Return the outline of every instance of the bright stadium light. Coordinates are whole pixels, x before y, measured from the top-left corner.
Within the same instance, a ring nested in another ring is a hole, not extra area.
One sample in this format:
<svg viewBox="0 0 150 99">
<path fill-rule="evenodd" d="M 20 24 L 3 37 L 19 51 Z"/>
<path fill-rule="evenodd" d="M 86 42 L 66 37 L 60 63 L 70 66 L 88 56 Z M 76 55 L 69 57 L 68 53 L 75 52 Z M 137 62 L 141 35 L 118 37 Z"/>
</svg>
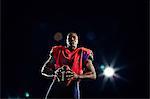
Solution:
<svg viewBox="0 0 150 99">
<path fill-rule="evenodd" d="M 112 77 L 114 74 L 115 73 L 113 68 L 109 67 L 108 67 L 104 69 L 104 72 L 103 72 L 106 77 Z"/>
<path fill-rule="evenodd" d="M 125 78 L 121 77 L 118 73 L 120 70 L 124 68 L 124 66 L 115 67 L 117 66 L 115 66 L 116 60 L 116 58 L 113 59 L 111 63 L 108 63 L 105 59 L 104 57 L 103 60 L 103 64 L 99 66 L 101 67 L 98 69 L 101 69 L 99 70 L 103 72 L 99 73 L 98 78 L 99 76 L 102 80 L 103 78 L 102 83 L 101 90 L 103 90 L 105 85 L 106 84 L 108 80 L 113 84 L 113 85 L 115 89 L 116 84 L 115 83 L 115 79 L 119 78 L 120 79 L 126 81 L 127 81 Z"/>
</svg>

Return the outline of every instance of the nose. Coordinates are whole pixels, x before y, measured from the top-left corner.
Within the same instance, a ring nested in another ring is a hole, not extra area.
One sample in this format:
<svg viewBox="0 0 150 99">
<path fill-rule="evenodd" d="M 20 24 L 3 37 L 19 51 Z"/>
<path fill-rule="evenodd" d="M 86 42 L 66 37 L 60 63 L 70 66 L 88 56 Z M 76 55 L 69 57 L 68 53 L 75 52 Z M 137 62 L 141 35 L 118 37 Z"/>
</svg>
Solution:
<svg viewBox="0 0 150 99">
<path fill-rule="evenodd" d="M 71 41 L 74 41 L 75 40 L 74 37 L 71 37 Z"/>
</svg>

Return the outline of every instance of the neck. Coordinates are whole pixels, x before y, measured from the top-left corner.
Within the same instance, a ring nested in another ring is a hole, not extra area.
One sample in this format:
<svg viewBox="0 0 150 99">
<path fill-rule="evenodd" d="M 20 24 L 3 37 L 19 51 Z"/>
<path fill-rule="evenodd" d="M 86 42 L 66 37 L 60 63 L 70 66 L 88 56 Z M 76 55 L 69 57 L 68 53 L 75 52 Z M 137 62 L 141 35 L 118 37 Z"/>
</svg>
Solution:
<svg viewBox="0 0 150 99">
<path fill-rule="evenodd" d="M 78 47 L 74 47 L 68 46 L 70 47 L 66 47 L 71 51 L 72 51 L 76 49 Z"/>
</svg>

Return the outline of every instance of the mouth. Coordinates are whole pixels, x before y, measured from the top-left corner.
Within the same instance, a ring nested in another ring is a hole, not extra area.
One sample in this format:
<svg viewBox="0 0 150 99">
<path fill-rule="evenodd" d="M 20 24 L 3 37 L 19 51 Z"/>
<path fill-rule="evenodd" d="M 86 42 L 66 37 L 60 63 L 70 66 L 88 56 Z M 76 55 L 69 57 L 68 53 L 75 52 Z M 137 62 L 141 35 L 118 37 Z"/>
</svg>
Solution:
<svg viewBox="0 0 150 99">
<path fill-rule="evenodd" d="M 75 42 L 70 42 L 71 45 L 75 45 Z"/>
</svg>

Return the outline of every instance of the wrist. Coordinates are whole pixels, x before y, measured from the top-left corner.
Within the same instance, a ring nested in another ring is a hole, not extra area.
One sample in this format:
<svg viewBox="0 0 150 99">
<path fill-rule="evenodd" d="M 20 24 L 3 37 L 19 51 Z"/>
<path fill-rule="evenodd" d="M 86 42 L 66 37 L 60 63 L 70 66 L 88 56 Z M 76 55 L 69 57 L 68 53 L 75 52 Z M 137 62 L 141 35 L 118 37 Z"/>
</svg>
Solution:
<svg viewBox="0 0 150 99">
<path fill-rule="evenodd" d="M 79 74 L 77 79 L 81 79 L 82 78 L 81 75 L 80 76 Z"/>
</svg>

